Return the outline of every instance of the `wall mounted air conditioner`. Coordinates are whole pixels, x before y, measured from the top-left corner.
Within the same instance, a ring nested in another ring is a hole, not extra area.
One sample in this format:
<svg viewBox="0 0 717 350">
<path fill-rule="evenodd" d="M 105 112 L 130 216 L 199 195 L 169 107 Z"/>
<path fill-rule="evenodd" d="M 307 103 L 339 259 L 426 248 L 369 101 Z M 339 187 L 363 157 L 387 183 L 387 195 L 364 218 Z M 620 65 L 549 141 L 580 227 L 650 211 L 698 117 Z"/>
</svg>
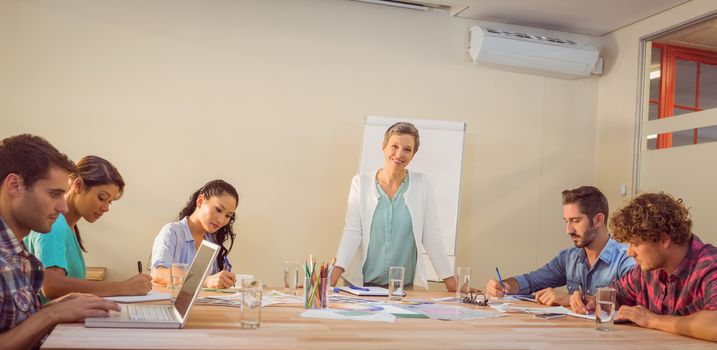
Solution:
<svg viewBox="0 0 717 350">
<path fill-rule="evenodd" d="M 599 53 L 597 49 L 591 45 L 570 40 L 554 38 L 540 35 L 512 32 L 498 29 L 475 26 L 470 29 L 470 43 L 469 51 L 474 63 L 485 63 L 517 68 L 534 72 L 544 72 L 554 76 L 572 78 L 589 76 L 591 73 L 600 74 L 602 70 L 602 59 L 598 57 Z"/>
</svg>

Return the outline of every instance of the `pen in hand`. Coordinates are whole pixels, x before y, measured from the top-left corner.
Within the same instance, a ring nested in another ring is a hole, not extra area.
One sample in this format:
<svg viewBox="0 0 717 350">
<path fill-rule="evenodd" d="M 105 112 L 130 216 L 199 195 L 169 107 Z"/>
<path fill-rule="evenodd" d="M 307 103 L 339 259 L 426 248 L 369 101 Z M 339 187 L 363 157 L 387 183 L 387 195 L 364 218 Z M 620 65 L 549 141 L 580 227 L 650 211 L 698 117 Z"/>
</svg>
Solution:
<svg viewBox="0 0 717 350">
<path fill-rule="evenodd" d="M 587 307 L 585 290 L 582 283 L 581 282 L 578 286 L 581 294 L 581 301 L 583 304 L 585 308 L 585 314 L 588 315 L 589 313 Z"/>
<path fill-rule="evenodd" d="M 143 270 L 141 261 L 138 260 L 137 263 L 138 273 L 141 274 L 143 273 Z"/>
<path fill-rule="evenodd" d="M 508 294 L 506 290 L 506 288 L 500 273 L 498 267 L 496 267 L 496 271 L 498 279 L 502 289 L 503 289 L 504 294 Z"/>
<path fill-rule="evenodd" d="M 224 266 L 227 271 L 231 272 L 232 268 L 232 266 L 229 262 L 228 258 L 225 255 L 224 258 Z"/>
</svg>

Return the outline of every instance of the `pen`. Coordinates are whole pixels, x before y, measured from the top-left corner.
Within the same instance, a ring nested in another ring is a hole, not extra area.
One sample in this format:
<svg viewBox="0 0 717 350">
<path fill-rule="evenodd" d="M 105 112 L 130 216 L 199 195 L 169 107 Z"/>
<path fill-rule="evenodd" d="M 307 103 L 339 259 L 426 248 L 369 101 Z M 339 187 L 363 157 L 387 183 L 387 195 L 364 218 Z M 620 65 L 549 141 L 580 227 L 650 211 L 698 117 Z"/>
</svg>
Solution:
<svg viewBox="0 0 717 350">
<path fill-rule="evenodd" d="M 500 273 L 498 267 L 495 268 L 499 282 L 504 292 L 505 292 L 505 285 L 502 278 Z"/>
<path fill-rule="evenodd" d="M 141 261 L 137 261 L 137 266 L 139 274 L 142 274 L 143 270 Z"/>
<path fill-rule="evenodd" d="M 581 282 L 578 286 L 581 294 L 581 301 L 585 306 L 585 314 L 588 315 L 588 311 L 586 305 L 585 293 L 584 288 L 582 283 Z"/>
<path fill-rule="evenodd" d="M 231 264 L 230 264 L 228 259 L 227 256 L 224 256 L 224 258 L 225 270 L 231 272 L 232 268 Z"/>
<path fill-rule="evenodd" d="M 348 287 L 351 289 L 363 291 L 370 291 L 370 289 L 368 288 L 355 286 L 351 284 L 350 283 Z"/>
</svg>

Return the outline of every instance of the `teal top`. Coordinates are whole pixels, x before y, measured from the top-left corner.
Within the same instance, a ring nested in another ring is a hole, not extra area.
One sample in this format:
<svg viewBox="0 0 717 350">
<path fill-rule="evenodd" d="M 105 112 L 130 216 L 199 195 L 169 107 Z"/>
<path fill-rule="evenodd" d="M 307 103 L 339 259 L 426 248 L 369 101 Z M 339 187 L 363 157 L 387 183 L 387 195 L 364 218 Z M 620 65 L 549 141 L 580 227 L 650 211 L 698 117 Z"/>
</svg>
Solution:
<svg viewBox="0 0 717 350">
<path fill-rule="evenodd" d="M 58 267 L 64 269 L 68 277 L 82 279 L 86 279 L 86 267 L 82 252 L 74 232 L 70 227 L 63 215 L 59 215 L 52 227 L 50 232 L 46 233 L 40 233 L 32 231 L 29 235 L 24 238 L 24 242 L 30 252 L 38 258 L 46 268 L 53 267 Z M 42 296 L 43 302 L 47 300 Z"/>
<path fill-rule="evenodd" d="M 411 285 L 414 278 L 417 261 L 417 251 L 412 224 L 411 215 L 404 198 L 404 194 L 409 186 L 409 176 L 406 176 L 393 198 L 390 200 L 377 181 L 376 185 L 379 197 L 372 221 L 367 256 L 363 268 L 364 284 L 388 285 L 388 271 L 390 266 L 401 266 L 405 267 L 404 280 L 405 285 Z"/>
</svg>

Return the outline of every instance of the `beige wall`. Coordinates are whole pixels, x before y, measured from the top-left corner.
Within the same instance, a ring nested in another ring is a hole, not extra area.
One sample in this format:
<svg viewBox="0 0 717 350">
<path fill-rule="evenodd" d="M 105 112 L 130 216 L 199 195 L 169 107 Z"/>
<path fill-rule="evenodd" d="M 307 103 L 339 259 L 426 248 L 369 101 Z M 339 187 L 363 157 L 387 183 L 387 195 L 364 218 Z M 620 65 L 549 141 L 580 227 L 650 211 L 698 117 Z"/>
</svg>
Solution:
<svg viewBox="0 0 717 350">
<path fill-rule="evenodd" d="M 350 179 L 357 169 L 364 115 L 377 115 L 467 121 L 456 264 L 473 267 L 479 286 L 500 266 L 505 276 L 520 273 L 542 264 L 571 243 L 563 231 L 560 190 L 593 183 L 598 79 L 564 80 L 503 71 L 472 64 L 467 56 L 468 28 L 478 22 L 450 17 L 444 13 L 411 11 L 347 1 L 285 1 L 141 2 L 80 0 L 35 2 L 0 2 L 0 91 L 1 137 L 23 132 L 41 134 L 75 159 L 90 153 L 108 158 L 120 169 L 128 183 L 124 197 L 97 224 L 80 223 L 88 247 L 87 264 L 107 266 L 113 280 L 135 273 L 135 260 L 147 260 L 153 238 L 164 223 L 171 222 L 191 192 L 211 178 L 224 178 L 237 186 L 241 196 L 237 214 L 238 241 L 230 256 L 238 271 L 258 275 L 269 284 L 278 285 L 284 259 L 302 259 L 310 253 L 327 260 L 334 256 L 341 233 Z M 549 33 L 599 44 L 599 39 L 559 33 Z"/>
<path fill-rule="evenodd" d="M 633 159 L 636 119 L 638 104 L 637 94 L 640 39 L 676 25 L 684 23 L 717 10 L 717 4 L 710 0 L 694 0 L 619 30 L 604 37 L 602 53 L 607 63 L 606 74 L 599 79 L 598 118 L 596 166 L 596 183 L 605 190 L 614 210 L 626 202 L 630 196 L 622 197 L 615 191 L 620 184 L 627 184 L 632 193 Z M 695 231 L 705 241 L 717 243 L 717 218 L 714 214 L 714 200 L 717 196 L 717 188 L 714 184 L 714 175 L 717 171 L 714 155 L 717 150 L 717 144 L 711 143 L 665 150 L 645 152 L 643 142 L 638 191 L 665 191 L 683 199 L 691 209 Z M 650 124 L 678 123 L 672 130 L 681 130 L 693 127 L 717 124 L 717 112 L 707 111 L 698 116 L 684 116 L 682 120 L 650 122 Z M 655 133 L 655 125 L 645 125 L 649 128 L 643 135 Z M 693 123 L 689 127 L 683 123 Z"/>
</svg>

